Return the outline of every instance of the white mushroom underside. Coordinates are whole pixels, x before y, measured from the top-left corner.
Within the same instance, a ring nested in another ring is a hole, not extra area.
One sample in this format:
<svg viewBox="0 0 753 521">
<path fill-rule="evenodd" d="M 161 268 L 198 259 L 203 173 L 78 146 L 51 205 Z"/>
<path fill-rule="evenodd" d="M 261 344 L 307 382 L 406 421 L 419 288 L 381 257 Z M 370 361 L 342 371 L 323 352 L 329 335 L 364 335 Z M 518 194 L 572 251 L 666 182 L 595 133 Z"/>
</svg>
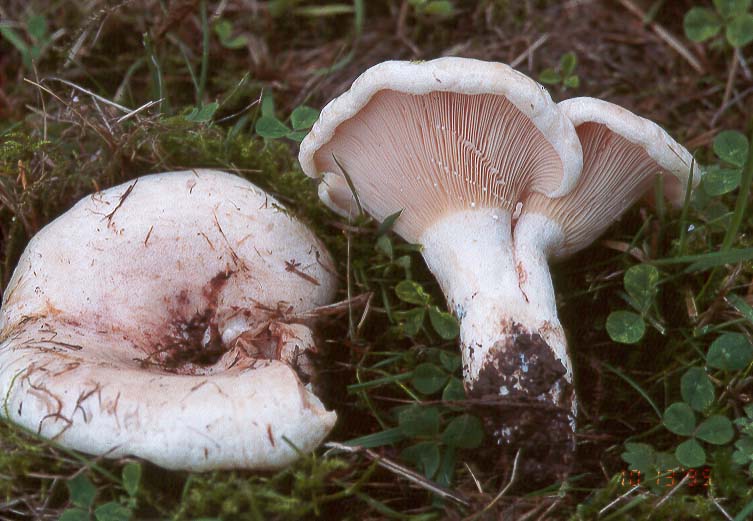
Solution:
<svg viewBox="0 0 753 521">
<path fill-rule="evenodd" d="M 656 176 L 665 172 L 642 146 L 635 144 L 616 134 L 603 124 L 584 123 L 576 128 L 581 141 L 584 157 L 584 168 L 573 191 L 561 198 L 551 199 L 532 192 L 524 202 L 520 222 L 525 221 L 527 214 L 537 214 L 549 218 L 561 228 L 563 240 L 560 244 L 542 244 L 542 249 L 556 258 L 565 257 L 589 245 L 595 240 L 650 188 Z M 528 234 L 538 235 L 529 230 Z"/>
<path fill-rule="evenodd" d="M 455 57 L 443 57 L 427 61 L 389 61 L 380 63 L 368 69 L 356 79 L 350 89 L 327 104 L 318 120 L 301 144 L 299 159 L 303 170 L 309 177 L 318 178 L 325 173 L 316 166 L 315 153 L 332 140 L 339 126 L 357 115 L 377 93 L 388 90 L 413 95 L 425 95 L 435 92 L 443 92 L 467 95 L 493 95 L 505 98 L 530 120 L 555 150 L 562 164 L 561 174 L 556 183 L 542 188 L 542 192 L 554 198 L 568 192 L 574 184 L 582 165 L 582 157 L 579 143 L 571 122 L 554 104 L 545 88 L 525 75 L 502 63 Z"/>
<path fill-rule="evenodd" d="M 566 99 L 557 105 L 577 128 L 585 123 L 591 123 L 605 125 L 614 133 L 639 146 L 658 164 L 660 169 L 672 175 L 667 176 L 665 184 L 665 194 L 676 207 L 682 204 L 688 181 L 697 186 L 702 176 L 702 170 L 696 163 L 691 179 L 690 174 L 693 157 L 687 149 L 678 143 L 663 129 L 656 123 L 633 113 L 625 108 L 603 100 L 587 97 Z"/>
<path fill-rule="evenodd" d="M 562 162 L 554 149 L 532 122 L 505 97 L 491 94 L 468 95 L 443 92 L 415 95 L 386 90 L 377 93 L 355 116 L 339 125 L 331 140 L 315 153 L 317 170 L 328 173 L 325 178 L 329 201 L 339 206 L 352 197 L 340 166 L 349 175 L 365 210 L 380 221 L 400 209 L 404 211 L 394 229 L 409 241 L 417 241 L 422 231 L 442 216 L 465 209 L 498 207 L 511 211 L 524 189 L 546 191 L 561 184 Z"/>
<path fill-rule="evenodd" d="M 0 317 L 0 394 L 5 400 L 0 413 L 34 431 L 84 452 L 114 456 L 133 454 L 167 467 L 197 470 L 234 467 L 274 468 L 287 464 L 298 456 L 283 436 L 304 451 L 313 449 L 334 425 L 335 418 L 301 382 L 292 367 L 278 359 L 305 366 L 305 352 L 313 347 L 309 330 L 303 323 L 284 325 L 288 318 L 330 301 L 335 290 L 330 258 L 320 242 L 302 225 L 286 214 L 275 200 L 247 181 L 222 172 L 198 170 L 152 175 L 87 197 L 36 235 L 26 247 L 4 296 Z"/>
</svg>

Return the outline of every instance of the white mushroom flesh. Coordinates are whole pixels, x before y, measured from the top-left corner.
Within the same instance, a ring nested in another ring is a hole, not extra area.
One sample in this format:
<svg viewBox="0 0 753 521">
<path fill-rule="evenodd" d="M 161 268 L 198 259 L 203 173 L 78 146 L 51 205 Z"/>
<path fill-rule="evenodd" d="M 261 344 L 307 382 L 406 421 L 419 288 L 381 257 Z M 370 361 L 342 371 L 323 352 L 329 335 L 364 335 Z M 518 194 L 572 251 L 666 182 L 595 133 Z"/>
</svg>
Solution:
<svg viewBox="0 0 753 521">
<path fill-rule="evenodd" d="M 0 392 L 5 399 L 0 414 L 44 436 L 83 452 L 110 457 L 136 455 L 171 469 L 278 468 L 292 462 L 299 454 L 283 438 L 305 452 L 317 447 L 337 419 L 304 384 L 312 369 L 306 352 L 315 348 L 308 326 L 296 315 L 332 300 L 335 285 L 331 259 L 322 244 L 304 226 L 289 216 L 275 199 L 243 179 L 222 172 L 197 170 L 151 175 L 89 196 L 32 237 L 4 294 L 0 315 Z"/>
</svg>

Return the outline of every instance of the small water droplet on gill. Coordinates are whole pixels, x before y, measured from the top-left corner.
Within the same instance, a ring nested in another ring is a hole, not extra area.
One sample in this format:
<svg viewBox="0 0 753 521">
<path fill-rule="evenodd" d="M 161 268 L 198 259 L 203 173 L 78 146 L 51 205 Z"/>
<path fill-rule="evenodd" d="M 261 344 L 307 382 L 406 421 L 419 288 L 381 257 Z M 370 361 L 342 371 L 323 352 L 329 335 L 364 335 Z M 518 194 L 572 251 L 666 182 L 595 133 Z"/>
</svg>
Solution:
<svg viewBox="0 0 753 521">
<path fill-rule="evenodd" d="M 523 202 L 517 202 L 515 206 L 515 208 L 512 217 L 513 220 L 517 220 L 520 216 L 522 211 L 523 206 Z"/>
</svg>

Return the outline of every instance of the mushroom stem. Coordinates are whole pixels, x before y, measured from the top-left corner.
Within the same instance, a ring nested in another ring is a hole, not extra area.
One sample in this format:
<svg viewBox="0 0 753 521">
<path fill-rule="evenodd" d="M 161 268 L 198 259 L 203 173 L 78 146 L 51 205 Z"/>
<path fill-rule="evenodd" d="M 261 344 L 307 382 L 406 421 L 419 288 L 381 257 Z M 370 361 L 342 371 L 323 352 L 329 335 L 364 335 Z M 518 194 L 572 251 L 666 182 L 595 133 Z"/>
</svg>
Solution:
<svg viewBox="0 0 753 521">
<path fill-rule="evenodd" d="M 555 357 L 562 363 L 566 370 L 565 379 L 572 383 L 572 367 L 567 351 L 566 338 L 558 317 L 554 289 L 548 263 L 549 252 L 563 242 L 564 236 L 561 229 L 554 221 L 537 214 L 523 214 L 515 225 L 514 232 L 514 254 L 520 289 L 525 296 L 534 319 L 534 327 L 552 349 Z"/>
<path fill-rule="evenodd" d="M 494 410 L 482 414 L 497 444 L 509 447 L 526 447 L 531 461 L 569 464 L 573 446 L 572 437 L 574 426 L 574 395 L 570 362 L 567 354 L 564 334 L 557 318 L 553 289 L 546 265 L 544 250 L 524 243 L 519 250 L 523 255 L 535 254 L 523 262 L 516 259 L 511 230 L 511 215 L 509 211 L 488 208 L 454 212 L 439 220 L 422 235 L 423 253 L 428 266 L 437 279 L 447 299 L 448 306 L 460 320 L 460 336 L 465 385 L 469 397 L 483 399 L 482 404 L 491 404 Z M 524 287 L 521 280 L 522 264 L 531 272 Z M 545 230 L 554 241 L 556 230 Z M 556 474 L 564 470 L 565 466 L 554 469 Z"/>
<path fill-rule="evenodd" d="M 556 222 L 537 214 L 523 214 L 517 222 L 514 229 L 514 254 L 519 281 L 519 287 L 526 297 L 533 320 L 531 326 L 544 340 L 556 358 L 565 368 L 564 380 L 571 387 L 573 382 L 572 364 L 569 356 L 566 337 L 558 316 L 553 284 L 548 262 L 550 252 L 564 242 L 564 234 Z M 574 422 L 577 410 L 577 404 L 574 392 L 569 396 L 563 391 L 560 397 L 552 396 L 554 401 L 564 405 L 570 402 L 571 418 L 571 428 L 575 429 Z"/>
<path fill-rule="evenodd" d="M 428 266 L 437 279 L 446 297 L 449 309 L 459 318 L 464 377 L 468 391 L 476 391 L 479 375 L 494 350 L 505 345 L 512 332 L 513 323 L 520 323 L 526 308 L 524 297 L 519 288 L 512 255 L 511 216 L 507 210 L 489 209 L 454 212 L 439 220 L 422 235 L 423 254 Z M 503 392 L 496 388 L 494 395 Z"/>
<path fill-rule="evenodd" d="M 549 392 L 555 380 L 562 376 L 569 383 L 573 380 L 570 363 L 565 351 L 564 337 L 556 317 L 553 288 L 544 263 L 542 272 L 536 274 L 540 280 L 530 280 L 522 290 L 519 266 L 515 259 L 511 230 L 511 216 L 509 211 L 489 208 L 455 212 L 439 220 L 421 236 L 424 258 L 445 293 L 449 307 L 459 319 L 465 383 L 469 394 L 477 396 L 520 394 L 516 390 L 532 398 Z M 544 365 L 551 376 L 549 385 L 537 380 Z M 533 306 L 528 291 L 535 298 Z M 547 338 L 555 342 L 548 346 Z"/>
</svg>

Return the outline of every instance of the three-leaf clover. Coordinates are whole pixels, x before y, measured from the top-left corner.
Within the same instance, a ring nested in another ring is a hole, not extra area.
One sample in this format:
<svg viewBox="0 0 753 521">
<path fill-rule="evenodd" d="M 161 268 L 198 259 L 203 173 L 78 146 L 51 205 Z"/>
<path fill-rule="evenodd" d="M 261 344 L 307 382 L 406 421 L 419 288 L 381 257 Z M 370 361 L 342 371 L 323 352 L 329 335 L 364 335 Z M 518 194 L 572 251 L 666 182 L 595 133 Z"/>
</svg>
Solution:
<svg viewBox="0 0 753 521">
<path fill-rule="evenodd" d="M 670 405 L 664 412 L 663 421 L 664 426 L 673 433 L 689 438 L 676 447 L 675 454 L 677 460 L 683 465 L 690 468 L 698 467 L 704 464 L 706 460 L 706 453 L 699 440 L 716 445 L 722 445 L 731 441 L 734 436 L 734 429 L 731 422 L 726 416 L 718 415 L 711 415 L 698 425 L 695 412 L 689 405 L 683 402 L 677 402 Z"/>
<path fill-rule="evenodd" d="M 122 485 L 128 495 L 122 502 L 110 501 L 94 507 L 97 494 L 97 489 L 85 474 L 79 474 L 66 482 L 72 507 L 65 510 L 60 517 L 60 521 L 90 521 L 92 510 L 95 521 L 128 521 L 132 518 L 140 485 L 142 468 L 140 463 L 126 463 L 121 472 L 121 479 Z"/>
<path fill-rule="evenodd" d="M 401 433 L 407 438 L 412 438 L 419 441 L 401 451 L 401 458 L 417 467 L 429 479 L 434 478 L 442 465 L 443 460 L 454 459 L 455 449 L 472 449 L 481 445 L 484 437 L 483 423 L 475 416 L 470 414 L 461 414 L 450 419 L 442 429 L 441 411 L 435 406 L 424 407 L 414 404 L 400 410 L 398 417 L 398 427 Z M 452 467 L 445 469 L 444 476 L 437 476 L 438 480 L 444 484 L 448 483 L 452 473 Z"/>
<path fill-rule="evenodd" d="M 740 431 L 740 437 L 735 443 L 735 450 L 732 456 L 734 462 L 741 465 L 748 465 L 749 472 L 753 475 L 753 404 L 747 404 L 744 408 L 745 417 L 736 419 L 734 423 Z"/>
<path fill-rule="evenodd" d="M 403 333 L 410 337 L 415 336 L 420 330 L 427 314 L 433 330 L 442 338 L 446 340 L 451 340 L 457 337 L 459 333 L 459 325 L 456 318 L 450 313 L 442 310 L 436 305 L 431 304 L 431 297 L 418 282 L 410 280 L 403 280 L 396 285 L 395 290 L 396 295 L 401 301 L 419 306 L 406 311 L 395 312 L 395 315 L 402 320 Z"/>
<path fill-rule="evenodd" d="M 726 40 L 732 47 L 742 47 L 753 41 L 753 15 L 750 11 L 753 0 L 713 0 L 715 9 L 703 7 L 694 7 L 687 12 L 684 18 L 684 28 L 686 36 L 690 39 L 697 42 L 703 42 L 717 35 L 723 28 Z"/>
<path fill-rule="evenodd" d="M 301 142 L 319 116 L 319 112 L 315 109 L 304 105 L 299 106 L 292 111 L 289 119 L 290 127 L 285 123 L 276 117 L 273 98 L 266 94 L 262 99 L 261 110 L 261 115 L 255 125 L 255 130 L 258 135 L 266 139 L 272 139 L 287 138 L 297 142 Z"/>
<path fill-rule="evenodd" d="M 630 267 L 624 275 L 623 281 L 628 303 L 637 311 L 619 310 L 611 312 L 607 319 L 606 329 L 611 339 L 617 342 L 628 344 L 638 343 L 644 335 L 646 328 L 644 320 L 650 309 L 657 295 L 660 275 L 658 270 L 653 266 L 646 264 L 642 264 Z"/>
<path fill-rule="evenodd" d="M 680 464 L 674 454 L 661 451 L 657 451 L 650 445 L 642 443 L 629 442 L 624 444 L 626 451 L 621 454 L 621 458 L 628 464 L 630 472 L 637 471 L 639 474 L 639 481 L 656 492 L 660 491 L 665 486 L 666 480 L 659 480 L 659 476 L 670 474 L 681 465 Z"/>
<path fill-rule="evenodd" d="M 442 401 L 459 401 L 465 399 L 465 393 L 462 381 L 454 375 L 460 367 L 461 363 L 460 356 L 456 354 L 445 351 L 441 351 L 439 357 L 441 366 L 430 362 L 425 362 L 416 366 L 411 375 L 411 383 L 414 389 L 425 395 L 432 395 L 442 389 Z"/>
<path fill-rule="evenodd" d="M 721 160 L 721 164 L 709 165 L 702 179 L 702 185 L 704 192 L 711 196 L 716 196 L 724 194 L 736 189 L 740 184 L 742 176 L 742 169 L 745 163 L 749 146 L 747 138 L 741 132 L 728 130 L 718 133 L 713 142 L 713 149 L 717 157 Z"/>
<path fill-rule="evenodd" d="M 715 392 L 713 384 L 704 370 L 699 367 L 690 367 L 681 378 L 681 393 L 683 401 L 674 403 L 665 409 L 662 419 L 663 425 L 671 432 L 688 438 L 677 446 L 674 453 L 678 461 L 683 465 L 690 468 L 701 466 L 706 462 L 706 453 L 701 441 L 714 445 L 723 445 L 731 441 L 734 436 L 734 430 L 732 422 L 725 416 L 717 414 L 708 415 L 699 425 L 697 418 L 697 414 L 708 410 L 715 400 Z M 719 356 L 719 360 L 725 360 L 722 355 L 713 355 Z"/>
<path fill-rule="evenodd" d="M 454 404 L 447 403 L 443 407 L 414 404 L 398 408 L 398 429 L 404 439 L 413 439 L 414 443 L 401 452 L 402 459 L 412 464 L 428 478 L 433 479 L 444 485 L 449 485 L 454 471 L 455 454 L 457 449 L 470 449 L 478 447 L 484 439 L 484 430 L 481 420 L 475 416 L 464 412 Z M 410 383 L 415 390 L 424 395 L 430 396 L 442 391 L 442 401 L 447 402 L 461 401 L 466 399 L 462 381 L 454 374 L 459 371 L 461 364 L 460 356 L 456 353 L 435 349 L 430 357 L 434 362 L 427 361 L 416 366 L 410 377 Z M 411 298 L 423 298 L 415 295 Z"/>
</svg>

